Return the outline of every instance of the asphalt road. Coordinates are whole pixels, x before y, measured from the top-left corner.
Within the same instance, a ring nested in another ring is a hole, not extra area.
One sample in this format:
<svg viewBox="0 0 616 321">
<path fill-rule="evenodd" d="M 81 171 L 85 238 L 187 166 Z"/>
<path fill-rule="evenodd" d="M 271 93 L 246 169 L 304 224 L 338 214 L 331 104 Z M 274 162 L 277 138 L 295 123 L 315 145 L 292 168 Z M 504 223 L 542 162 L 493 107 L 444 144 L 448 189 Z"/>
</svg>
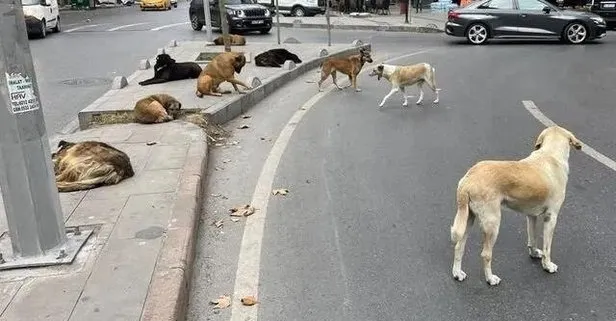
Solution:
<svg viewBox="0 0 616 321">
<path fill-rule="evenodd" d="M 496 287 L 488 287 L 481 272 L 480 241 L 477 225 L 471 231 L 462 266 L 468 277 L 462 284 L 451 277 L 452 249 L 449 229 L 455 214 L 455 185 L 471 164 L 484 159 L 518 159 L 528 156 L 543 125 L 524 108 L 522 100 L 532 100 L 549 118 L 573 131 L 579 139 L 612 159 L 616 158 L 614 91 L 609 89 L 616 80 L 616 38 L 610 35 L 598 45 L 570 46 L 554 43 L 496 43 L 478 48 L 445 41 L 440 36 L 416 37 L 411 41 L 399 36 L 373 36 L 374 52 L 392 57 L 431 49 L 422 53 L 393 61 L 396 65 L 427 61 L 436 66 L 438 87 L 442 88 L 440 106 L 431 106 L 432 93 L 426 89 L 425 105 L 402 107 L 402 97 L 394 95 L 380 112 L 376 107 L 391 86 L 364 74 L 358 80 L 362 93 L 334 90 L 316 103 L 297 124 L 275 172 L 272 188 L 289 188 L 287 196 L 270 196 L 263 233 L 249 237 L 262 241 L 260 256 L 246 259 L 261 259 L 256 271 L 260 287 L 237 295 L 258 295 L 258 320 L 584 320 L 616 320 L 616 259 L 615 172 L 584 153 L 572 150 L 567 197 L 558 221 L 551 254 L 559 269 L 553 276 L 542 271 L 540 263 L 527 257 L 525 217 L 505 209 L 494 253 L 493 271 L 504 280 Z M 207 308 L 208 302 L 222 294 L 233 294 L 244 223 L 229 221 L 227 209 L 250 202 L 262 169 L 280 132 L 292 115 L 316 94 L 314 73 L 284 87 L 250 111 L 252 118 L 235 120 L 228 125 L 239 145 L 222 146 L 210 152 L 208 192 L 200 234 L 188 320 L 230 320 L 232 307 L 219 311 Z M 223 218 L 225 224 L 218 229 L 209 223 Z M 242 124 L 250 124 L 249 129 L 235 129 Z M 232 305 L 240 305 L 238 296 Z"/>
<path fill-rule="evenodd" d="M 85 11 L 61 11 L 62 32 L 55 34 L 51 33 L 44 39 L 30 39 L 30 45 L 35 65 L 48 132 L 52 133 L 61 129 L 74 119 L 79 111 L 86 107 L 108 90 L 114 77 L 120 75 L 129 76 L 137 69 L 140 60 L 154 55 L 157 49 L 168 44 L 170 40 L 206 40 L 205 27 L 201 32 L 193 31 L 188 22 L 188 1 L 181 0 L 177 7 L 169 11 L 140 11 L 137 6 Z M 291 35 L 305 42 L 314 41 L 327 42 L 326 33 L 320 30 L 306 30 L 296 31 L 282 28 L 281 35 L 283 40 Z M 274 28 L 269 35 L 252 34 L 247 35 L 249 41 L 276 42 L 276 33 Z M 356 36 L 351 32 L 334 32 L 333 36 L 334 42 L 338 41 L 351 42 Z M 214 36 L 218 36 L 220 31 L 214 30 Z"/>
</svg>

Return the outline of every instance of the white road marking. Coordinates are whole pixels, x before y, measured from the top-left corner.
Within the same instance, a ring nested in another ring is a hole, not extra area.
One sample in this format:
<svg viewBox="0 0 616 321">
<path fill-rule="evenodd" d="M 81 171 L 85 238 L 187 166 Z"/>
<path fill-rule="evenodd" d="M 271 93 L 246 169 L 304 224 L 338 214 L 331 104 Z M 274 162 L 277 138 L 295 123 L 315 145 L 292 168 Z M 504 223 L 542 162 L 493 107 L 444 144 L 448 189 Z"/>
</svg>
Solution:
<svg viewBox="0 0 616 321">
<path fill-rule="evenodd" d="M 251 205 L 257 209 L 255 213 L 247 217 L 242 238 L 235 280 L 234 292 L 232 297 L 233 303 L 231 307 L 231 321 L 257 321 L 257 308 L 244 306 L 239 301 L 243 296 L 253 295 L 258 299 L 258 294 L 261 252 L 265 219 L 267 214 L 268 203 L 271 195 L 273 181 L 281 158 L 296 128 L 302 119 L 318 101 L 335 88 L 333 84 L 325 88 L 322 92 L 318 92 L 303 105 L 290 119 L 281 131 L 274 144 L 265 162 L 257 182 L 252 198 Z M 430 51 L 432 49 L 428 49 L 385 60 L 390 62 Z M 345 76 L 344 84 L 349 83 Z M 364 68 L 361 73 L 370 69 Z"/>
<path fill-rule="evenodd" d="M 177 23 L 165 25 L 158 27 L 150 29 L 152 31 L 156 31 L 168 28 L 171 28 L 177 26 L 190 24 L 190 22 L 184 22 L 180 23 Z"/>
<path fill-rule="evenodd" d="M 611 169 L 616 171 L 616 162 L 608 157 L 597 151 L 593 148 L 583 142 L 582 143 L 582 151 L 589 156 Z M 539 109 L 534 103 L 533 101 L 522 101 L 525 108 L 539 121 L 547 127 L 557 125 L 557 124 L 550 119 L 545 115 Z"/>
<path fill-rule="evenodd" d="M 148 22 L 140 22 L 142 23 L 138 23 L 123 25 L 106 30 L 111 32 L 126 28 L 134 26 L 136 26 L 150 23 Z"/>
<path fill-rule="evenodd" d="M 94 24 L 90 25 L 86 25 L 74 28 L 64 31 L 66 33 L 70 33 L 75 31 L 94 27 L 99 26 L 99 24 Z"/>
</svg>

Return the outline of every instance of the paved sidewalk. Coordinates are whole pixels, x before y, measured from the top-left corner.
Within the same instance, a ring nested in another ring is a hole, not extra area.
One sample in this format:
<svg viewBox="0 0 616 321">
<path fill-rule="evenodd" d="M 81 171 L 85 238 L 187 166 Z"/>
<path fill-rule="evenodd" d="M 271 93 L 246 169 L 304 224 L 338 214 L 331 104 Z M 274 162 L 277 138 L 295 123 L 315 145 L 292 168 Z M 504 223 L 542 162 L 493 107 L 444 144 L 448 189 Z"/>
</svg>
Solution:
<svg viewBox="0 0 616 321">
<path fill-rule="evenodd" d="M 360 30 L 393 31 L 404 32 L 443 32 L 447 19 L 447 12 L 433 12 L 429 9 L 425 9 L 420 13 L 415 13 L 414 8 L 411 12 L 410 20 L 411 24 L 405 24 L 405 15 L 399 13 L 399 7 L 393 5 L 390 10 L 391 14 L 387 15 L 381 15 L 371 14 L 367 17 L 354 17 L 347 14 L 332 16 L 330 18 L 330 23 L 333 29 Z M 279 16 L 281 27 L 312 28 L 323 29 L 327 28 L 326 17 L 322 15 L 311 17 L 289 17 Z M 274 25 L 276 22 L 276 17 L 274 17 Z"/>
<path fill-rule="evenodd" d="M 193 240 L 186 237 L 192 234 L 198 214 L 201 178 L 206 163 L 207 145 L 205 134 L 201 128 L 189 123 L 176 121 L 155 125 L 123 124 L 101 127 L 58 138 L 74 141 L 93 139 L 109 143 L 127 153 L 136 172 L 135 176 L 113 186 L 101 187 L 87 191 L 59 193 L 67 227 L 80 226 L 96 226 L 95 231 L 72 264 L 45 268 L 8 270 L 0 272 L 0 321 L 113 321 L 170 320 L 173 315 L 182 313 L 182 302 L 176 302 L 174 295 L 185 295 L 188 280 L 184 275 L 192 262 L 185 255 L 192 250 Z M 0 213 L 0 228 L 4 233 L 7 229 L 4 213 Z M 58 142 L 51 142 L 54 151 Z M 9 238 L 6 232 L 2 237 Z"/>
</svg>

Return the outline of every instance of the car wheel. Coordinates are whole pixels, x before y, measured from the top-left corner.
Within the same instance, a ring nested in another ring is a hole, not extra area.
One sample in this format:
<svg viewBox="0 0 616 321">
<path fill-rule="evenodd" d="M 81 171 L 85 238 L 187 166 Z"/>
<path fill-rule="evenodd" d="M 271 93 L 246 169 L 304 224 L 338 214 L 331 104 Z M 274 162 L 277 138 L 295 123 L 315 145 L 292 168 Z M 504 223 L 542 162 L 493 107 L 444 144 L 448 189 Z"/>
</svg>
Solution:
<svg viewBox="0 0 616 321">
<path fill-rule="evenodd" d="M 53 32 L 57 33 L 61 31 L 60 18 L 59 16 L 57 19 L 57 21 L 56 25 L 53 29 L 52 28 Z"/>
<path fill-rule="evenodd" d="M 199 22 L 197 15 L 193 13 L 192 15 L 191 13 L 191 28 L 192 26 L 193 30 L 198 31 L 202 30 L 203 26 L 203 24 Z"/>
<path fill-rule="evenodd" d="M 46 38 L 47 32 L 47 28 L 45 20 L 41 21 L 40 28 L 39 33 L 40 31 L 40 37 L 42 38 Z"/>
<path fill-rule="evenodd" d="M 583 24 L 579 22 L 574 22 L 566 26 L 564 33 L 564 38 L 568 43 L 575 44 L 580 44 L 584 42 L 588 39 L 588 31 L 587 27 Z"/>
<path fill-rule="evenodd" d="M 292 13 L 293 16 L 300 17 L 305 16 L 305 10 L 304 8 L 300 6 L 297 6 L 293 8 L 291 13 Z"/>
<path fill-rule="evenodd" d="M 484 24 L 478 23 L 474 23 L 467 29 L 466 36 L 467 40 L 471 43 L 475 45 L 479 45 L 483 44 L 487 41 L 489 37 L 489 33 L 487 28 Z"/>
<path fill-rule="evenodd" d="M 269 33 L 271 29 L 269 28 L 267 29 L 261 29 L 260 32 L 262 34 L 267 34 Z"/>
</svg>

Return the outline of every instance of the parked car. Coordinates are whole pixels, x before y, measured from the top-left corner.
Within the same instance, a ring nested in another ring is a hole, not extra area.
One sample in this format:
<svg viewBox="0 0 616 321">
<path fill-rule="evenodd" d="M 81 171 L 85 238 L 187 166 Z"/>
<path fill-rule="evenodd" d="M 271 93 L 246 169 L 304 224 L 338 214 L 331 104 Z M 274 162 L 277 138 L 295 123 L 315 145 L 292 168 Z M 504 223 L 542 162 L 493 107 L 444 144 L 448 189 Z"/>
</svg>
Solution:
<svg viewBox="0 0 616 321">
<path fill-rule="evenodd" d="M 325 0 L 278 0 L 278 10 L 281 15 L 289 15 L 298 17 L 307 16 L 314 16 L 317 14 L 325 14 Z M 257 0 L 257 3 L 261 4 L 267 7 L 272 11 L 275 11 L 275 0 Z"/>
<path fill-rule="evenodd" d="M 230 33 L 235 33 L 249 31 L 258 31 L 264 34 L 269 33 L 272 27 L 272 18 L 271 11 L 263 5 L 253 3 L 251 0 L 227 0 L 225 4 L 226 12 L 226 16 L 228 23 Z M 189 16 L 192 28 L 197 31 L 202 29 L 205 24 L 205 16 L 203 4 L 205 0 L 191 0 L 189 10 Z M 218 0 L 209 0 L 211 23 L 212 27 L 221 28 L 221 23 L 219 5 Z"/>
<path fill-rule="evenodd" d="M 23 13 L 24 13 L 27 32 L 29 35 L 36 34 L 42 38 L 46 38 L 47 32 L 50 28 L 53 32 L 60 32 L 60 20 L 59 9 L 57 0 L 22 0 Z"/>
<path fill-rule="evenodd" d="M 591 0 L 590 5 L 590 12 L 591 12 L 600 16 L 606 20 L 608 27 L 613 28 L 616 24 L 616 1 L 612 0 Z"/>
<path fill-rule="evenodd" d="M 448 14 L 448 20 L 445 25 L 446 34 L 456 37 L 466 37 L 469 42 L 476 45 L 484 44 L 491 38 L 518 38 L 541 39 L 559 39 L 574 44 L 581 44 L 589 40 L 606 37 L 606 22 L 601 16 L 588 12 L 560 9 L 544 0 L 478 0 L 465 7 L 451 10 Z"/>
<path fill-rule="evenodd" d="M 171 1 L 169 0 L 141 0 L 140 5 L 141 10 L 143 11 L 147 9 L 169 10 L 171 10 L 172 6 Z"/>
</svg>

